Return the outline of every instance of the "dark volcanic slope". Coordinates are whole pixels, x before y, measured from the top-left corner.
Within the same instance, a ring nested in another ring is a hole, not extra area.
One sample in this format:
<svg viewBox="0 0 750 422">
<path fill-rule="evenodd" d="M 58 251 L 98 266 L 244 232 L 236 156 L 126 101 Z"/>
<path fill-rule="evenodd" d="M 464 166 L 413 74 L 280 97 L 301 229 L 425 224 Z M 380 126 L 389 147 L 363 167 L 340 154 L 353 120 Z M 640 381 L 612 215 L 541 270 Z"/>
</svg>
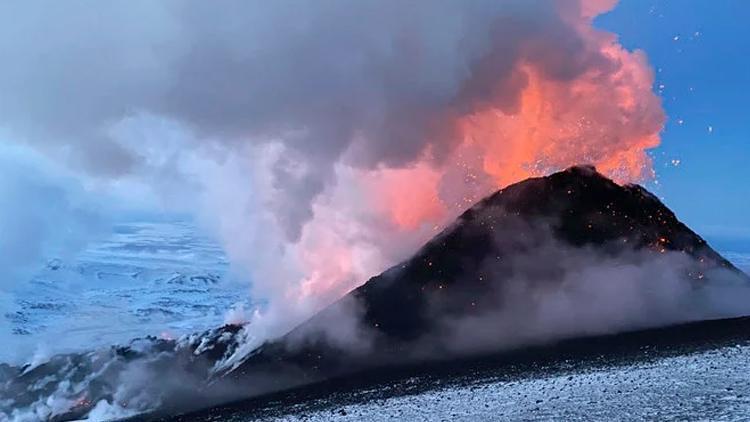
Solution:
<svg viewBox="0 0 750 422">
<path fill-rule="evenodd" d="M 434 347 L 430 339 L 441 336 L 444 318 L 480 316 L 513 303 L 503 293 L 504 286 L 521 279 L 534 283 L 554 283 L 566 270 L 566 257 L 572 254 L 585 257 L 578 264 L 584 266 L 607 258 L 627 257 L 627 264 L 635 265 L 650 257 L 675 256 L 690 263 L 681 271 L 685 282 L 698 289 L 718 274 L 730 274 L 746 281 L 747 277 L 707 245 L 705 241 L 683 224 L 654 196 L 639 186 L 621 186 L 599 174 L 593 167 L 579 166 L 545 177 L 529 179 L 497 192 L 465 212 L 454 224 L 428 243 L 412 258 L 375 277 L 279 340 L 265 344 L 228 376 L 249 384 L 248 391 L 254 391 L 262 378 L 265 391 L 283 388 L 292 383 L 307 382 L 375 366 L 401 363 Z M 336 323 L 353 309 L 359 317 L 359 333 L 369 341 L 367 347 L 352 347 L 336 338 Z M 549 253 L 549 244 L 558 245 Z"/>
</svg>

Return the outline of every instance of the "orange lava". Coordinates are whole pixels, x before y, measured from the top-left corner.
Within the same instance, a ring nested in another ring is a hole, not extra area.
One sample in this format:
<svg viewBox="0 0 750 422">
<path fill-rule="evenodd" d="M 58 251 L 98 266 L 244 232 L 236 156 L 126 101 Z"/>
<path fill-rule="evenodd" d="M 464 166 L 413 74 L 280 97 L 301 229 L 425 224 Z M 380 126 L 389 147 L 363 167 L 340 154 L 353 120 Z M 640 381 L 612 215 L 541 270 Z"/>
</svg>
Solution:
<svg viewBox="0 0 750 422">
<path fill-rule="evenodd" d="M 426 153 L 425 159 L 406 169 L 379 170 L 370 174 L 370 180 L 377 183 L 374 193 L 385 205 L 392 222 L 403 230 L 411 230 L 425 223 L 440 223 L 494 190 L 530 177 L 543 175 L 577 164 L 594 164 L 600 172 L 619 182 L 639 182 L 653 177 L 652 162 L 646 151 L 659 145 L 664 116 L 660 100 L 652 91 L 654 76 L 645 56 L 641 51 L 628 51 L 621 46 L 614 35 L 594 29 L 591 25 L 591 17 L 613 8 L 615 2 L 611 0 L 582 0 L 576 14 L 567 17 L 584 42 L 583 48 L 598 62 L 568 81 L 545 76 L 545 70 L 532 62 L 519 63 L 514 77 L 525 81 L 517 106 L 508 111 L 508 103 L 483 104 L 467 113 L 454 115 L 452 124 L 458 140 L 448 159 L 436 165 Z M 445 177 L 459 173 L 463 177 Z M 498 84 L 508 83 L 499 79 Z"/>
<path fill-rule="evenodd" d="M 375 197 L 374 204 L 386 214 L 396 226 L 404 230 L 414 230 L 424 223 L 439 220 L 443 217 L 444 209 L 439 196 L 438 187 L 441 177 L 440 173 L 423 162 L 414 167 L 399 169 L 381 169 L 366 175 L 363 179 L 363 183 L 368 191 Z"/>
</svg>

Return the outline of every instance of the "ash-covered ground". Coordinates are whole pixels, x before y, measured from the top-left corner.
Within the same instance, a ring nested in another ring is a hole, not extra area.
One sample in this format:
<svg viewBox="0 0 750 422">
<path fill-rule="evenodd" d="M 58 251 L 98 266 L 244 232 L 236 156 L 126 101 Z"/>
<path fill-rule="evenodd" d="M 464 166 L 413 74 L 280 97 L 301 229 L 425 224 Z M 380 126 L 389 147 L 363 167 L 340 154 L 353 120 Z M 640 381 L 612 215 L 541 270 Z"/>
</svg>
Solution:
<svg viewBox="0 0 750 422">
<path fill-rule="evenodd" d="M 538 420 L 672 420 L 676 421 L 695 420 L 728 421 L 748 420 L 750 409 L 750 389 L 745 368 L 750 357 L 750 322 L 742 321 L 729 329 L 732 333 L 717 334 L 716 341 L 703 342 L 721 322 L 700 323 L 685 329 L 656 330 L 648 334 L 623 335 L 600 341 L 575 341 L 568 347 L 561 347 L 561 357 L 555 357 L 553 351 L 531 351 L 539 360 L 530 359 L 507 365 L 501 357 L 480 361 L 467 361 L 446 371 L 436 373 L 433 368 L 422 368 L 410 377 L 382 380 L 353 386 L 341 381 L 333 382 L 176 418 L 180 421 L 380 421 L 403 420 L 417 421 Z M 693 343 L 685 336 L 694 330 L 699 330 L 701 339 Z M 676 337 L 683 337 L 684 343 L 668 346 Z M 575 355 L 592 347 L 596 352 L 580 356 Z M 670 338 L 661 345 L 658 339 L 661 335 Z"/>
<path fill-rule="evenodd" d="M 750 389 L 744 369 L 750 359 L 750 347 L 742 345 L 688 355 L 614 366 L 536 374 L 515 380 L 506 380 L 490 378 L 465 379 L 463 383 L 437 384 L 427 391 L 384 398 L 372 397 L 373 391 L 356 391 L 346 398 L 347 404 L 340 403 L 337 395 L 310 405 L 301 405 L 287 409 L 290 413 L 266 417 L 244 417 L 240 414 L 223 420 L 249 421 L 262 420 L 299 420 L 312 421 L 343 420 L 358 421 L 427 420 L 431 421 L 448 420 L 474 421 L 481 420 L 709 420 L 747 420 L 750 413 Z M 420 378 L 411 378 L 404 383 L 421 383 Z M 409 385 L 397 384 L 390 388 L 405 388 Z"/>
</svg>

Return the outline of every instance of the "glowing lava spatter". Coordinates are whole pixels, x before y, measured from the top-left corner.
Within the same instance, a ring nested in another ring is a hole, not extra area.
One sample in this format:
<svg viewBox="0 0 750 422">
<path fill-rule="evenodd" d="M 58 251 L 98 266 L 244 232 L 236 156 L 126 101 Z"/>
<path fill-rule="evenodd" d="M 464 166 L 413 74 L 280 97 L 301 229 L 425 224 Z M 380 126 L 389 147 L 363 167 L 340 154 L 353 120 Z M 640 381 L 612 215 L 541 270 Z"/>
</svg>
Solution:
<svg viewBox="0 0 750 422">
<path fill-rule="evenodd" d="M 519 62 L 517 71 L 524 82 L 516 103 L 509 112 L 506 104 L 483 103 L 467 113 L 452 115 L 452 125 L 458 140 L 448 159 L 436 165 L 427 152 L 424 158 L 407 168 L 380 170 L 366 174 L 364 185 L 377 185 L 372 191 L 384 206 L 393 223 L 403 229 L 410 230 L 421 224 L 442 223 L 444 218 L 455 215 L 455 209 L 464 209 L 491 191 L 526 178 L 546 174 L 579 163 L 593 164 L 602 173 L 620 182 L 638 182 L 653 176 L 652 163 L 646 151 L 659 145 L 664 116 L 659 98 L 652 92 L 653 74 L 643 53 L 639 51 L 629 52 L 619 45 L 614 35 L 593 29 L 590 18 L 613 7 L 614 1 L 584 1 L 573 24 L 584 43 L 582 56 L 592 61 L 571 78 L 550 77 L 533 61 Z"/>
</svg>

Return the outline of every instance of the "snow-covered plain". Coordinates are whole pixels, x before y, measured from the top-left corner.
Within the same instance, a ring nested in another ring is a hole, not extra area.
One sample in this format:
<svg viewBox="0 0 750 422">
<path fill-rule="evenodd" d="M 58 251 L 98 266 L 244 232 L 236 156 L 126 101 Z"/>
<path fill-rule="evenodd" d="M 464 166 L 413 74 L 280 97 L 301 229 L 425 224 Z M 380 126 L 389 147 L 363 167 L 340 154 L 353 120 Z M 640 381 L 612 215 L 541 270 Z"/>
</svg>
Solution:
<svg viewBox="0 0 750 422">
<path fill-rule="evenodd" d="M 229 309 L 240 304 L 249 306 L 249 284 L 228 280 L 228 261 L 220 247 L 188 221 L 132 222 L 118 224 L 110 236 L 92 245 L 69 262 L 51 258 L 28 283 L 20 285 L 13 293 L 11 308 L 2 310 L 9 333 L 3 333 L 12 347 L 0 348 L 0 362 L 24 363 L 30 355 L 42 360 L 53 353 L 86 350 L 126 343 L 134 338 L 149 335 L 175 338 L 182 334 L 196 332 L 220 325 Z"/>
<path fill-rule="evenodd" d="M 742 344 L 680 356 L 640 360 L 629 363 L 593 365 L 585 369 L 558 368 L 509 379 L 476 374 L 459 379 L 434 381 L 416 377 L 379 388 L 335 394 L 310 402 L 287 406 L 280 402 L 270 404 L 268 408 L 253 412 L 253 416 L 223 413 L 220 420 L 243 422 L 266 420 L 281 421 L 390 421 L 394 420 L 423 421 L 495 421 L 571 420 L 575 421 L 654 420 L 683 421 L 688 420 L 723 421 L 750 420 L 750 385 L 746 369 L 750 358 L 750 345 Z M 408 391 L 411 385 L 421 385 L 416 392 L 390 394 L 387 390 Z M 213 420 L 209 417 L 200 420 Z"/>
</svg>

